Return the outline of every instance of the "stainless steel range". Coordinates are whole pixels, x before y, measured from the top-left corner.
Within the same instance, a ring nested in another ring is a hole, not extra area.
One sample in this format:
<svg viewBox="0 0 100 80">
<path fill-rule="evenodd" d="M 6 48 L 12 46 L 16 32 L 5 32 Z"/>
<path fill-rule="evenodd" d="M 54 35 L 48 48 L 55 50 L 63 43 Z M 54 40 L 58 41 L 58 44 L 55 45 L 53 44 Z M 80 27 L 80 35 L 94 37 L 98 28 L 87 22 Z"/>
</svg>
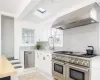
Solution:
<svg viewBox="0 0 100 80">
<path fill-rule="evenodd" d="M 88 55 L 77 52 L 63 51 L 57 51 L 59 52 L 54 52 L 54 54 L 52 56 L 52 73 L 55 80 L 90 80 L 89 75 L 90 77 L 90 59 L 95 56 L 97 55 Z"/>
</svg>

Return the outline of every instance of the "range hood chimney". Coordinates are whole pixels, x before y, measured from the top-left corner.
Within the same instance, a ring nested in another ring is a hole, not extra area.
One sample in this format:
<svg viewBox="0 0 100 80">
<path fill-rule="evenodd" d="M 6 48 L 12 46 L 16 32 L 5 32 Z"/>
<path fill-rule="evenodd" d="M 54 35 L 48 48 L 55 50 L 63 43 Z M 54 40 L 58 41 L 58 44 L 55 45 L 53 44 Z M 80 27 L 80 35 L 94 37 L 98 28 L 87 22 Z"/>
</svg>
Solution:
<svg viewBox="0 0 100 80">
<path fill-rule="evenodd" d="M 86 6 L 77 10 L 65 15 L 60 17 L 53 23 L 52 28 L 62 29 L 63 30 L 73 28 L 82 26 L 90 24 L 97 23 L 100 21 L 100 7 L 97 3 L 93 3 L 93 4 Z"/>
</svg>

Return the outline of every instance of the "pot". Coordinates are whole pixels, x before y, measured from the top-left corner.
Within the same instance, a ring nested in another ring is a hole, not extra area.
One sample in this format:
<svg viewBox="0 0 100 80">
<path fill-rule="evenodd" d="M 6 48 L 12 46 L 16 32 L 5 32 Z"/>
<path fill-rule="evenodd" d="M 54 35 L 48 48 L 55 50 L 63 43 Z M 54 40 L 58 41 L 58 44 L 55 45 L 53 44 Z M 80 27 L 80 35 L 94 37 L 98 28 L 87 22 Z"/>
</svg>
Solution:
<svg viewBox="0 0 100 80">
<path fill-rule="evenodd" d="M 93 55 L 94 53 L 94 47 L 92 46 L 88 46 L 88 49 L 86 49 L 87 55 Z"/>
</svg>

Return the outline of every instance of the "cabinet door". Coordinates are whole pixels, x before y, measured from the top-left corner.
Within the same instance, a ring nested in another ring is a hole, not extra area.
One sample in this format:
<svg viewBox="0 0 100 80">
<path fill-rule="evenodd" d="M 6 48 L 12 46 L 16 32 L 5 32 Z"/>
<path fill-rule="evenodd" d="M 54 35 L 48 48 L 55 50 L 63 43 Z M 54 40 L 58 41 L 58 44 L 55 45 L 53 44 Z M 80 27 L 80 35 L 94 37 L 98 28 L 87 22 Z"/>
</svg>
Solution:
<svg viewBox="0 0 100 80">
<path fill-rule="evenodd" d="M 42 52 L 39 52 L 39 62 L 38 63 L 39 67 L 37 67 L 43 71 L 43 64 L 44 66 L 43 61 L 43 56 Z"/>
<path fill-rule="evenodd" d="M 44 41 L 48 41 L 48 40 L 51 35 L 51 29 L 49 28 L 45 28 L 44 31 Z"/>
<path fill-rule="evenodd" d="M 36 54 L 35 57 L 35 67 L 40 68 L 41 55 L 40 54 L 37 50 L 35 53 Z"/>
<path fill-rule="evenodd" d="M 42 65 L 42 61 L 43 63 L 42 58 L 42 56 L 41 52 L 36 51 L 35 54 L 35 67 L 40 68 L 38 69 L 42 69 L 42 66 L 41 68 Z"/>
<path fill-rule="evenodd" d="M 91 74 L 91 80 L 98 80 L 100 77 L 100 69 L 93 68 Z"/>
<path fill-rule="evenodd" d="M 48 39 L 50 36 L 50 30 L 52 29 L 48 28 L 40 28 L 36 30 L 36 34 L 35 38 L 36 36 L 36 41 L 48 41 Z"/>
<path fill-rule="evenodd" d="M 22 28 L 22 45 L 33 45 L 34 43 L 34 30 L 32 29 Z"/>
<path fill-rule="evenodd" d="M 35 52 L 35 67 L 38 67 L 39 58 L 38 60 L 39 57 L 38 52 Z"/>
<path fill-rule="evenodd" d="M 44 65 L 43 69 L 44 67 L 44 72 L 49 73 L 47 74 L 52 74 L 52 62 L 51 61 L 52 57 L 50 53 L 45 53 L 45 58 L 43 62 Z"/>
<path fill-rule="evenodd" d="M 38 29 L 34 32 L 36 32 L 35 38 L 37 43 L 39 41 L 44 41 L 44 30 L 40 28 L 41 29 Z"/>
</svg>

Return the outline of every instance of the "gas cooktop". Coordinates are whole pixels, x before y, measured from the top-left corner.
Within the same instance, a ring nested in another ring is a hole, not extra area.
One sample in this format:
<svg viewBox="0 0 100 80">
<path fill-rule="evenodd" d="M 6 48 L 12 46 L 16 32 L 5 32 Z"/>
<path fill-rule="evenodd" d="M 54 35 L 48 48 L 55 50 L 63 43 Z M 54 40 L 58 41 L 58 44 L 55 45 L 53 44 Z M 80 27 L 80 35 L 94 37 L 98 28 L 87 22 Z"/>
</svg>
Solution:
<svg viewBox="0 0 100 80">
<path fill-rule="evenodd" d="M 62 54 L 69 55 L 67 54 L 72 54 L 74 52 L 68 51 L 56 51 L 52 53 Z"/>
<path fill-rule="evenodd" d="M 90 55 L 85 54 L 87 53 L 78 52 L 66 51 L 56 51 L 53 53 L 58 54 L 68 55 L 80 57 L 91 58 L 96 56 L 96 54 Z"/>
</svg>

